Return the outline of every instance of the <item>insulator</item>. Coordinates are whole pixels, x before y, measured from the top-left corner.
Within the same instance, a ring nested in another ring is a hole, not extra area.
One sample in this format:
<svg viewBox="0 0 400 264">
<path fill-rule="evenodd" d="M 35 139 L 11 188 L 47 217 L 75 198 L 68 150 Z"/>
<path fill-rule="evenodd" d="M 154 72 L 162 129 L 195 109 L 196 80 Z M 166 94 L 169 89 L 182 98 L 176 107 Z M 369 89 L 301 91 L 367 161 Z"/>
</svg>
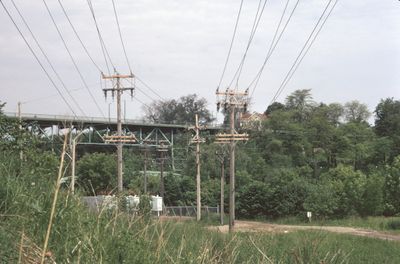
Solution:
<svg viewBox="0 0 400 264">
<path fill-rule="evenodd" d="M 112 96 L 113 100 L 115 96 L 115 93 L 113 89 L 112 91 Z"/>
<path fill-rule="evenodd" d="M 227 111 L 228 107 L 228 103 L 226 102 L 224 105 L 224 110 Z"/>
<path fill-rule="evenodd" d="M 220 109 L 220 102 L 218 102 L 217 105 L 217 113 Z"/>
<path fill-rule="evenodd" d="M 245 113 L 246 111 L 247 113 L 247 103 L 245 103 L 243 108 Z"/>
<path fill-rule="evenodd" d="M 104 94 L 106 100 L 107 98 L 107 91 L 104 91 Z"/>
</svg>

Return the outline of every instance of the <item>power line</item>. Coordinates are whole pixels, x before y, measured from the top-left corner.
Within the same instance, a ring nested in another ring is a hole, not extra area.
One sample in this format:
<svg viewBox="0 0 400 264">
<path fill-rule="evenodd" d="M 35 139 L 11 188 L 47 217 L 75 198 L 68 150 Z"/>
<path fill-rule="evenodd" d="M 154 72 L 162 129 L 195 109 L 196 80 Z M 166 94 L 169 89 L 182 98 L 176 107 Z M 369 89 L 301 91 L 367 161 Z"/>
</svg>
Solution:
<svg viewBox="0 0 400 264">
<path fill-rule="evenodd" d="M 88 50 L 80 37 L 68 14 L 66 11 L 66 10 L 60 0 L 58 0 L 58 2 L 65 16 L 75 35 L 79 41 L 82 47 L 89 58 L 96 68 L 101 72 L 103 71 L 101 69 L 90 54 Z"/>
<path fill-rule="evenodd" d="M 11 0 L 12 3 L 19 16 L 28 30 L 31 36 L 38 47 L 43 56 L 46 60 L 47 62 L 50 66 L 53 72 L 57 78 L 60 82 L 65 91 L 66 91 L 71 99 L 83 115 L 86 116 L 85 112 L 83 110 L 67 88 L 64 82 L 61 77 L 58 73 L 45 52 L 29 25 L 17 6 L 14 0 Z"/>
<path fill-rule="evenodd" d="M 135 91 L 137 89 L 139 91 L 148 98 L 153 101 L 155 101 L 155 99 L 149 95 L 144 91 L 141 89 L 136 85 L 135 86 Z M 132 85 L 131 83 L 130 85 Z"/>
<path fill-rule="evenodd" d="M 46 2 L 46 0 L 42 0 L 50 17 L 52 21 L 52 22 L 56 29 L 60 38 L 61 38 L 63 44 L 74 66 L 74 67 L 78 74 L 81 80 L 88 92 L 91 98 L 95 104 L 97 108 L 103 117 L 105 118 L 105 116 L 102 110 L 98 104 L 95 98 L 89 88 L 84 78 L 82 73 L 77 65 L 75 60 L 71 53 L 61 32 L 55 21 L 55 20 Z"/>
<path fill-rule="evenodd" d="M 112 61 L 110 56 L 103 39 L 98 25 L 94 10 L 91 0 L 87 0 L 87 3 L 88 5 L 94 21 L 101 47 L 103 55 L 108 72 L 110 75 L 110 71 L 107 59 L 107 56 L 110 63 L 114 70 L 115 70 L 115 67 Z"/>
<path fill-rule="evenodd" d="M 32 48 L 25 37 L 6 7 L 3 2 L 4 1 L 0 1 L 1 4 L 3 8 L 12 22 L 27 46 L 32 54 L 33 55 L 40 66 L 45 73 L 47 77 L 50 81 L 55 89 L 56 89 L 63 100 L 76 118 L 77 116 L 75 112 L 64 96 L 47 71 Z"/>
<path fill-rule="evenodd" d="M 265 59 L 260 69 L 257 74 L 248 87 L 248 90 L 255 83 L 250 97 L 252 97 L 261 77 L 262 73 L 264 70 L 267 63 L 275 50 L 283 35 L 298 5 L 300 0 L 297 0 L 297 1 L 292 10 L 287 20 L 286 21 L 284 26 L 279 35 L 279 36 L 275 42 L 275 40 L 285 13 L 289 2 L 291 0 L 288 0 L 285 6 L 284 12 L 283 12 L 279 22 L 272 41 L 268 51 Z"/>
<path fill-rule="evenodd" d="M 241 0 L 239 10 L 237 15 L 234 29 L 230 45 L 225 63 L 223 69 L 220 79 L 218 84 L 217 89 L 218 90 L 221 84 L 226 71 L 227 66 L 230 56 L 233 44 L 236 34 L 239 21 L 242 8 L 243 2 L 243 0 Z"/>
<path fill-rule="evenodd" d="M 116 1 L 112 0 L 112 2 L 114 13 L 115 16 L 118 29 L 119 35 L 121 42 L 123 50 L 128 67 L 131 73 L 132 73 L 131 65 L 130 64 L 127 54 L 125 46 L 122 35 L 121 30 L 117 13 L 116 9 L 115 2 Z"/>
<path fill-rule="evenodd" d="M 146 83 L 140 78 L 136 75 L 135 74 L 135 78 L 140 82 L 147 88 L 163 101 L 166 100 L 162 97 L 153 89 Z"/>
<path fill-rule="evenodd" d="M 277 97 L 279 97 L 281 93 L 293 76 L 297 70 L 304 58 L 307 54 L 311 47 L 315 41 L 320 32 L 325 24 L 327 20 L 330 16 L 338 1 L 339 0 L 336 0 L 334 4 L 327 15 L 317 32 L 314 36 L 314 37 L 304 53 L 303 54 L 301 58 L 292 72 L 290 76 L 286 82 L 283 89 L 280 91 Z"/>
<path fill-rule="evenodd" d="M 332 12 L 338 1 L 338 0 L 335 1 L 335 2 L 322 23 L 319 30 L 318 31 L 317 29 L 333 0 L 329 0 L 323 12 L 319 18 L 316 24 L 303 46 L 299 54 L 294 62 L 291 67 L 281 84 L 270 103 L 271 104 L 276 101 L 277 97 L 279 96 L 290 80 L 300 64 L 304 57 L 307 53 L 311 46 L 314 42 L 319 33 Z M 315 31 L 317 30 L 317 32 L 314 36 Z M 313 40 L 310 42 L 311 38 Z M 309 46 L 308 48 L 306 47 Z M 303 51 L 306 50 L 305 52 Z"/>
<path fill-rule="evenodd" d="M 265 0 L 263 5 L 262 8 L 261 7 L 262 0 L 260 0 L 258 6 L 256 14 L 253 23 L 250 36 L 244 53 L 242 57 L 241 61 L 234 75 L 234 76 L 228 86 L 229 87 L 231 87 L 235 79 L 236 79 L 236 86 L 238 86 L 239 79 L 247 56 L 248 51 L 252 43 L 252 41 L 256 32 L 258 28 L 259 23 L 264 12 L 266 4 L 269 0 Z M 260 9 L 260 7 L 261 8 L 261 12 Z"/>
</svg>

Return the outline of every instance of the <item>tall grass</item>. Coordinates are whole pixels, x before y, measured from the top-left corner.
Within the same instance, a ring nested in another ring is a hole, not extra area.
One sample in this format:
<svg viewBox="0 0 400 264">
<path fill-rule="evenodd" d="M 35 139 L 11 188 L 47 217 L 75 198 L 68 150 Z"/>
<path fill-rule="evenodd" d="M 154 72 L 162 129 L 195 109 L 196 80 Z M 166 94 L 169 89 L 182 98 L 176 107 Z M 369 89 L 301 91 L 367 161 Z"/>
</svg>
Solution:
<svg viewBox="0 0 400 264">
<path fill-rule="evenodd" d="M 51 232 L 49 237 L 46 263 L 53 263 L 52 258 L 58 263 L 225 263 L 366 263 L 370 260 L 377 261 L 369 263 L 400 263 L 400 248 L 398 243 L 317 232 L 296 232 L 285 234 L 250 234 L 246 233 L 224 234 L 208 230 L 204 225 L 200 225 L 196 222 L 163 222 L 145 217 L 133 216 L 118 210 L 109 211 L 104 209 L 97 213 L 90 212 L 81 202 L 78 194 L 72 196 L 66 188 L 62 188 L 57 199 Z M 0 159 L 0 263 L 7 263 L 35 263 L 44 242 L 52 206 L 53 191 L 56 180 L 57 168 L 50 166 L 48 170 L 53 170 L 53 177 L 43 178 L 42 174 L 30 175 L 30 168 L 20 169 L 12 158 Z M 371 252 L 370 248 L 376 248 L 383 253 Z M 41 173 L 48 173 L 42 169 Z M 33 262 L 27 260 L 33 258 Z"/>
</svg>

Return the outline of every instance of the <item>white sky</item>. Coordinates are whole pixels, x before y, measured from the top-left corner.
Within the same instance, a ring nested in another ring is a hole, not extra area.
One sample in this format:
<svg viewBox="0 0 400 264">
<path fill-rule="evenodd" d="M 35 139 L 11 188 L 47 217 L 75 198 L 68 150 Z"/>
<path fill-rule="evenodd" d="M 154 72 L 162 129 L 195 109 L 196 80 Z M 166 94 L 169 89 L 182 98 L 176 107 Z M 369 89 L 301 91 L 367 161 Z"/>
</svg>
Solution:
<svg viewBox="0 0 400 264">
<path fill-rule="evenodd" d="M 215 93 L 229 47 L 240 0 L 199 0 L 195 1 L 175 0 L 115 0 L 128 55 L 135 74 L 145 81 L 164 98 L 170 99 L 193 93 L 208 99 L 210 110 L 215 111 Z M 339 0 L 337 6 L 292 80 L 277 100 L 282 102 L 288 94 L 297 89 L 311 89 L 315 101 L 328 103 L 358 100 L 367 104 L 372 112 L 381 98 L 391 97 L 400 98 L 400 2 L 396 0 Z M 0 100 L 8 103 L 4 111 L 15 111 L 18 101 L 27 102 L 22 105 L 23 113 L 72 114 L 36 62 L 4 11 L 0 9 Z M 301 0 L 292 20 L 268 63 L 252 100 L 252 110 L 260 112 L 265 110 L 323 10 L 327 0 Z M 14 0 L 20 9 L 69 89 L 75 98 L 88 116 L 101 116 L 75 71 L 42 2 Z M 243 91 L 257 72 L 265 56 L 285 1 L 269 0 L 246 60 L 239 85 Z M 56 0 L 47 0 L 58 24 L 91 90 L 106 116 L 111 102 L 111 116 L 115 115 L 115 105 L 110 98 L 105 102 L 100 84 L 100 75 L 83 51 L 73 34 Z M 127 73 L 127 67 L 118 35 L 111 0 L 92 0 L 106 45 L 119 73 Z M 106 71 L 94 24 L 85 0 L 62 1 L 84 42 L 99 65 Z M 244 0 L 242 15 L 227 72 L 222 87 L 226 88 L 243 54 L 259 0 Z M 141 103 L 126 96 L 127 118 L 138 118 L 143 115 Z M 10 0 L 3 0 L 5 4 L 33 46 L 33 42 L 14 10 Z M 150 99 L 138 91 L 136 95 L 139 100 L 149 104 Z M 138 83 L 139 88 L 155 99 L 159 98 Z M 295 0 L 290 0 L 289 9 L 293 7 Z"/>
</svg>

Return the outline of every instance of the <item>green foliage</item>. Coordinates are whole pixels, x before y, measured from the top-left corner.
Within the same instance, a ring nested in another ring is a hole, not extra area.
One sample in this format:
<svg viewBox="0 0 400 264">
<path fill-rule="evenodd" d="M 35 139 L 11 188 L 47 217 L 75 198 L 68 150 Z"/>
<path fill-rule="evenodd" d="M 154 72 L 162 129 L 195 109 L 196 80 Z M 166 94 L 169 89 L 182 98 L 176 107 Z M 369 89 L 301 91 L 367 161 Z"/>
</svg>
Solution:
<svg viewBox="0 0 400 264">
<path fill-rule="evenodd" d="M 394 159 L 394 160 L 391 166 L 388 166 L 385 177 L 384 191 L 385 207 L 384 211 L 385 215 L 394 215 L 400 213 L 400 155 Z"/>
<path fill-rule="evenodd" d="M 171 99 L 173 100 L 159 101 L 155 101 L 145 108 L 146 114 L 146 119 L 157 122 L 166 123 L 179 123 L 177 124 L 191 123 L 193 124 L 195 120 L 194 114 L 198 114 L 200 122 L 207 123 L 213 121 L 213 119 L 210 112 L 207 108 L 207 101 L 203 98 L 198 98 L 196 94 L 191 94 L 186 96 L 182 96 L 179 100 Z"/>
<path fill-rule="evenodd" d="M 375 109 L 376 118 L 375 119 L 375 130 L 377 135 L 386 139 L 385 145 L 382 146 L 386 149 L 384 150 L 385 158 L 384 160 L 385 162 L 387 157 L 391 162 L 396 155 L 400 155 L 400 101 L 392 98 L 388 98 L 384 100 L 382 99 Z"/>
<path fill-rule="evenodd" d="M 104 192 L 110 192 L 116 185 L 116 161 L 114 155 L 107 154 L 103 153 L 95 153 L 91 154 L 86 154 L 78 160 L 77 165 L 78 184 L 83 187 L 86 193 L 90 194 L 94 192 L 97 193 L 101 191 Z"/>
</svg>

